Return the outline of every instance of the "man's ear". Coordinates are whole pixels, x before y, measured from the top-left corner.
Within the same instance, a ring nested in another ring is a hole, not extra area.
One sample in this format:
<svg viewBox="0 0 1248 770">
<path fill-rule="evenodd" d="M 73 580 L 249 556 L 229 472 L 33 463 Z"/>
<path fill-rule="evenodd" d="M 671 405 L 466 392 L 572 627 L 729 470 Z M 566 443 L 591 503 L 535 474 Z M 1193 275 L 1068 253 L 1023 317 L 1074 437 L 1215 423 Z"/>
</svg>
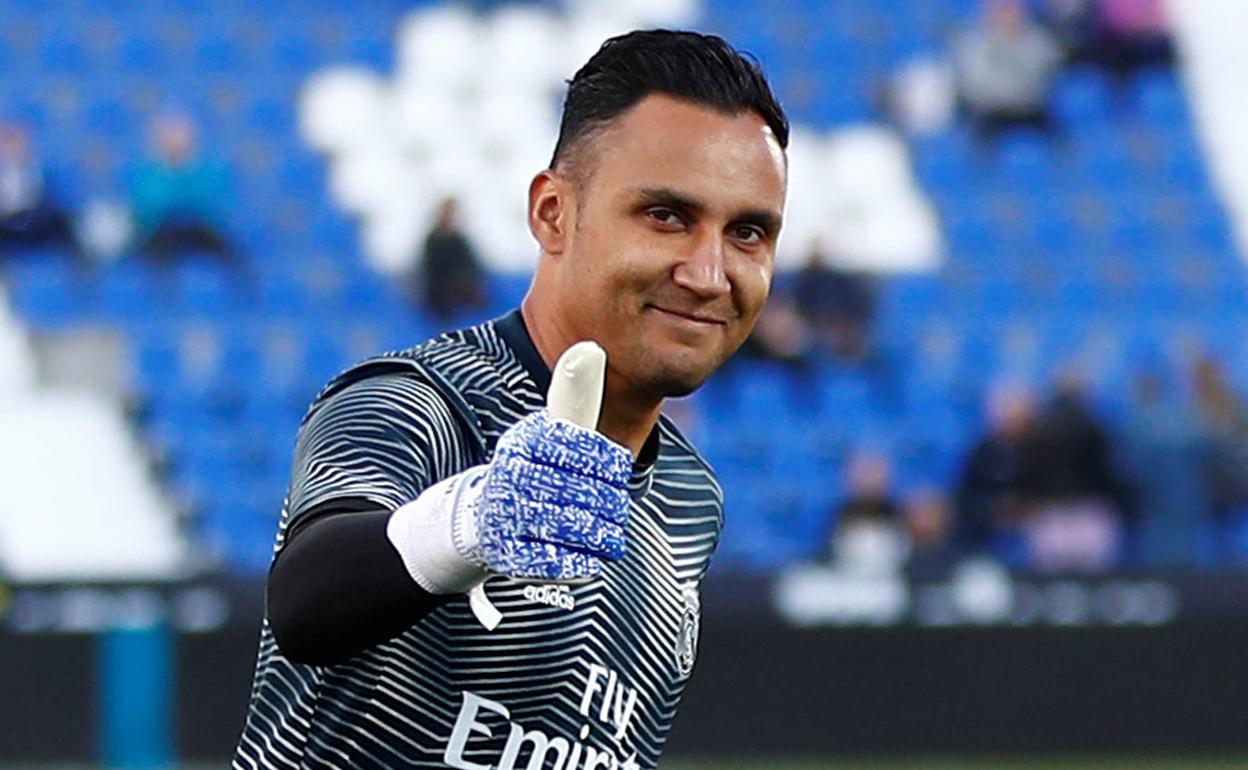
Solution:
<svg viewBox="0 0 1248 770">
<path fill-rule="evenodd" d="M 564 251 L 575 213 L 575 195 L 570 181 L 554 170 L 548 169 L 538 173 L 530 183 L 528 202 L 528 217 L 529 229 L 540 245 L 544 253 L 558 255 Z"/>
</svg>

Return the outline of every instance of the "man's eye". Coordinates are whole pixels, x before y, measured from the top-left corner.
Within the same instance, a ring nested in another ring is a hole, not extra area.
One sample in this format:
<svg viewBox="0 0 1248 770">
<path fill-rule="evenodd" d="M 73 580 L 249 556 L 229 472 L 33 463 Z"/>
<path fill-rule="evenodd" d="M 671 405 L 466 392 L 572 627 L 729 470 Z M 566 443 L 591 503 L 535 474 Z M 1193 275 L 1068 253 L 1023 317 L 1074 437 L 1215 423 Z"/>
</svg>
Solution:
<svg viewBox="0 0 1248 770">
<path fill-rule="evenodd" d="M 761 242 L 764 238 L 764 234 L 760 228 L 750 225 L 737 226 L 733 230 L 733 234 L 736 239 L 747 244 L 753 244 Z"/>
<path fill-rule="evenodd" d="M 655 208 L 657 209 L 652 209 L 647 212 L 648 216 L 654 221 L 662 225 L 671 226 L 679 226 L 683 224 L 683 219 L 678 213 L 670 209 Z"/>
</svg>

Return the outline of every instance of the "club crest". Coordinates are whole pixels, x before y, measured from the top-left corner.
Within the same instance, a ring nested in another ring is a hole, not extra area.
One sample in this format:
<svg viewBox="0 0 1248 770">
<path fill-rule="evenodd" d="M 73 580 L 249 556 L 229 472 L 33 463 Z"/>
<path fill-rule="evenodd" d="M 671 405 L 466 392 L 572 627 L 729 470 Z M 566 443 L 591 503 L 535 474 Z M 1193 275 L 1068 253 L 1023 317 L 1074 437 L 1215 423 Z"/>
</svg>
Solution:
<svg viewBox="0 0 1248 770">
<path fill-rule="evenodd" d="M 678 670 L 681 676 L 688 676 L 692 671 L 696 657 L 700 622 L 700 600 L 696 587 L 688 587 L 683 592 L 684 604 L 676 641 L 675 653 Z"/>
</svg>

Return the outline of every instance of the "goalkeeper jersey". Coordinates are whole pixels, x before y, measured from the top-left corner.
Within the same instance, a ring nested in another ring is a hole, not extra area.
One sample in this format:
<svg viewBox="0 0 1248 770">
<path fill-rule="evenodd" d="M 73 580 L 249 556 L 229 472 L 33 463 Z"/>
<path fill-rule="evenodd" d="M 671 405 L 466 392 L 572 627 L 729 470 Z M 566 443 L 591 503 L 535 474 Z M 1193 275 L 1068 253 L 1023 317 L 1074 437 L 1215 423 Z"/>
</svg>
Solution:
<svg viewBox="0 0 1248 770">
<path fill-rule="evenodd" d="M 470 770 L 636 770 L 655 767 L 697 654 L 699 619 L 699 585 L 718 540 L 722 519 L 722 493 L 711 469 L 669 420 L 661 418 L 633 469 L 626 555 L 619 563 L 606 563 L 602 577 L 582 585 L 560 586 L 491 577 L 484 590 L 505 619 L 492 633 L 479 624 L 462 595 L 446 602 L 404 632 L 337 665 L 308 666 L 284 658 L 265 620 L 248 715 L 232 767 L 236 768 L 462 768 Z M 487 460 L 498 437 L 517 420 L 543 406 L 550 375 L 516 310 L 501 319 L 444 335 L 415 348 L 373 359 L 340 375 L 316 398 L 300 429 L 290 485 L 278 528 L 277 550 L 303 516 L 332 505 L 396 509 L 439 480 Z"/>
</svg>

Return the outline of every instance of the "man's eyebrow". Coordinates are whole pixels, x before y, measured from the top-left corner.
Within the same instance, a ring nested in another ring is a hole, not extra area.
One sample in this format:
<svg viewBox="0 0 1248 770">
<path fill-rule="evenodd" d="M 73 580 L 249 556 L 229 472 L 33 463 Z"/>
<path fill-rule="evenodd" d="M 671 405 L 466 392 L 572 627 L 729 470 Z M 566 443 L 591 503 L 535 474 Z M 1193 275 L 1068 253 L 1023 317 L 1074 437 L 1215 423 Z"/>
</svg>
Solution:
<svg viewBox="0 0 1248 770">
<path fill-rule="evenodd" d="M 647 187 L 638 189 L 635 196 L 641 206 L 661 206 L 684 212 L 696 214 L 704 212 L 707 208 L 705 204 L 690 196 L 673 189 L 664 187 L 656 188 Z M 765 209 L 749 209 L 736 213 L 732 218 L 732 222 L 757 225 L 770 234 L 778 232 L 781 225 L 781 217 L 778 213 Z"/>
<path fill-rule="evenodd" d="M 646 187 L 637 190 L 636 197 L 640 205 L 651 206 L 663 206 L 684 212 L 697 213 L 705 211 L 706 207 L 703 203 L 688 195 L 666 187 L 658 188 Z"/>
</svg>

